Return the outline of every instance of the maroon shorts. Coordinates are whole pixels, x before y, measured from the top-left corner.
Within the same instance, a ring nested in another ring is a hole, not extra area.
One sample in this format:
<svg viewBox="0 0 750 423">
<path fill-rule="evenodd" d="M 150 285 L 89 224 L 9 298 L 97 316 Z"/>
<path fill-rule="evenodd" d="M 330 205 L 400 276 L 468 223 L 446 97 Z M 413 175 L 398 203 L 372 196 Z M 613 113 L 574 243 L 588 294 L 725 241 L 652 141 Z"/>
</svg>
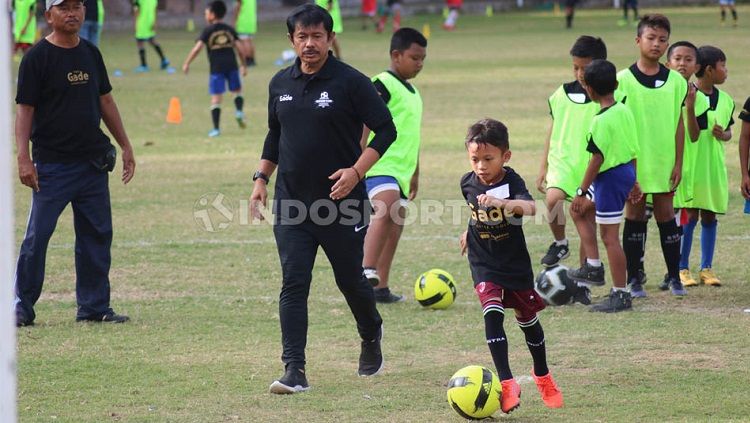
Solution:
<svg viewBox="0 0 750 423">
<path fill-rule="evenodd" d="M 511 308 L 515 310 L 516 318 L 518 322 L 523 323 L 529 322 L 536 317 L 536 313 L 547 307 L 542 299 L 534 289 L 522 290 L 507 290 L 495 283 L 491 282 L 482 282 L 476 285 L 475 289 L 483 308 L 491 304 L 499 305 L 503 308 Z"/>
</svg>

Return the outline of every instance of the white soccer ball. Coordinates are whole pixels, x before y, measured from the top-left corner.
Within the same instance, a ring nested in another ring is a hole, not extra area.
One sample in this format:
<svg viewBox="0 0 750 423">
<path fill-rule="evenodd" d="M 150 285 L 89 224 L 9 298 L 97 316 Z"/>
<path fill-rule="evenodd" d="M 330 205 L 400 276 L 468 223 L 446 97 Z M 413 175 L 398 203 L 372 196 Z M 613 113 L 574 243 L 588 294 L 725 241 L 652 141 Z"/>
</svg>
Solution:
<svg viewBox="0 0 750 423">
<path fill-rule="evenodd" d="M 574 303 L 576 292 L 586 288 L 580 287 L 567 275 L 568 267 L 559 264 L 553 267 L 546 268 L 536 277 L 535 284 L 535 289 L 542 298 L 548 305 L 559 306 Z"/>
</svg>

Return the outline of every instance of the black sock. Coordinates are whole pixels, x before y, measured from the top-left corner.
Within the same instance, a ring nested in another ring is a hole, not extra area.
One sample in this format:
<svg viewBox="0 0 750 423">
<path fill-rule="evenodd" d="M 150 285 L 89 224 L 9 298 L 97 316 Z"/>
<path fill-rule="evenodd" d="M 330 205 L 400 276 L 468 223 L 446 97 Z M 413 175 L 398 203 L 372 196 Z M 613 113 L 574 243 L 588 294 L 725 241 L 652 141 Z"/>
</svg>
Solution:
<svg viewBox="0 0 750 423">
<path fill-rule="evenodd" d="M 146 67 L 146 56 L 145 49 L 143 48 L 139 48 L 138 51 L 139 56 L 141 64 L 141 66 Z"/>
<path fill-rule="evenodd" d="M 673 218 L 665 222 L 657 222 L 659 230 L 662 250 L 669 276 L 672 278 L 679 278 L 679 267 L 681 244 L 681 239 L 682 231 Z"/>
<path fill-rule="evenodd" d="M 623 228 L 623 236 L 622 243 L 626 258 L 627 272 L 627 280 L 637 277 L 639 269 L 642 269 L 642 262 L 645 251 L 645 234 L 647 230 L 647 222 L 626 219 Z"/>
<path fill-rule="evenodd" d="M 513 378 L 508 359 L 508 345 L 506 335 L 503 328 L 504 314 L 497 306 L 490 305 L 485 307 L 484 311 L 485 331 L 487 343 L 494 363 L 501 380 L 507 380 Z"/>
<path fill-rule="evenodd" d="M 219 105 L 212 105 L 211 108 L 211 115 L 213 124 L 215 129 L 219 130 L 219 125 L 220 119 L 221 109 Z"/>
<path fill-rule="evenodd" d="M 566 15 L 566 26 L 567 28 L 571 28 L 572 26 L 573 17 L 573 13 Z"/>
<path fill-rule="evenodd" d="M 725 10 L 721 10 L 721 20 L 724 21 L 726 16 L 726 12 Z"/>
<path fill-rule="evenodd" d="M 541 324 L 538 319 L 538 317 L 535 317 L 531 322 L 524 323 L 518 322 L 519 326 L 524 333 L 527 345 L 533 360 L 534 374 L 537 376 L 546 376 L 549 372 L 546 360 L 546 351 L 544 333 Z"/>
<path fill-rule="evenodd" d="M 627 4 L 623 3 L 623 19 L 626 20 L 627 20 L 628 16 L 627 10 L 628 10 Z"/>
<path fill-rule="evenodd" d="M 633 7 L 632 10 L 633 10 L 633 14 L 634 16 L 633 15 L 634 20 L 638 20 L 638 11 L 637 7 Z"/>
<path fill-rule="evenodd" d="M 244 104 L 244 99 L 241 95 L 237 95 L 234 99 L 234 103 L 237 111 L 242 111 Z"/>
<path fill-rule="evenodd" d="M 735 10 L 731 10 L 732 16 L 733 16 L 733 20 L 735 20 L 735 22 L 738 18 L 737 11 Z"/>
<path fill-rule="evenodd" d="M 165 57 L 161 48 L 159 44 L 152 44 L 155 50 L 159 56 L 162 62 L 165 60 Z"/>
</svg>

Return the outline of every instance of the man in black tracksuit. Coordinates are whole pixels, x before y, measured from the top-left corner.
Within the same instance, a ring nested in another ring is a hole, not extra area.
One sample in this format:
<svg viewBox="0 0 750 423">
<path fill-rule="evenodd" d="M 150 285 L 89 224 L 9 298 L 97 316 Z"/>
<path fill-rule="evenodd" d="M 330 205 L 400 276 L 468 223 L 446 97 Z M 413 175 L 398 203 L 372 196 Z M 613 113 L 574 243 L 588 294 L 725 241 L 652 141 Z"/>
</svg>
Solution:
<svg viewBox="0 0 750 423">
<path fill-rule="evenodd" d="M 279 394 L 300 392 L 310 389 L 304 371 L 307 333 L 307 301 L 317 249 L 322 247 L 332 266 L 337 284 L 354 315 L 362 342 L 358 371 L 361 376 L 371 376 L 381 372 L 383 361 L 380 345 L 382 320 L 375 306 L 373 290 L 362 274 L 363 243 L 370 210 L 362 178 L 396 138 L 396 130 L 389 111 L 366 76 L 332 56 L 329 49 L 335 35 L 332 31 L 333 21 L 326 10 L 307 3 L 295 9 L 287 19 L 288 34 L 299 59 L 291 66 L 281 71 L 270 81 L 268 110 L 269 128 L 258 170 L 255 174 L 251 205 L 254 217 L 259 217 L 258 204 L 265 205 L 267 197 L 266 184 L 278 165 L 274 202 L 275 222 L 274 231 L 282 267 L 283 278 L 279 304 L 285 374 L 270 385 L 270 391 Z M 363 152 L 359 144 L 364 124 L 377 135 Z"/>
</svg>

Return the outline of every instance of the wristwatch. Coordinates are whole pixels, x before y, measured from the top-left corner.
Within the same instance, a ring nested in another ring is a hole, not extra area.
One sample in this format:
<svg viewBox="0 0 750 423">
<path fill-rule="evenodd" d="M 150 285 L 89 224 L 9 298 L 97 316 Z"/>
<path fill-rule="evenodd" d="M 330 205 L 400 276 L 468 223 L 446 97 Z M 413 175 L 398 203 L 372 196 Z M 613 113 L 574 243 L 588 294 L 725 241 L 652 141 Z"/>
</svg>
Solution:
<svg viewBox="0 0 750 423">
<path fill-rule="evenodd" d="M 585 198 L 591 199 L 591 193 L 587 190 L 588 191 L 584 191 L 580 186 L 576 191 L 576 196 L 583 197 L 587 197 Z"/>
<path fill-rule="evenodd" d="M 269 178 L 268 176 L 263 173 L 259 170 L 253 174 L 252 180 L 253 182 L 257 180 L 257 179 L 261 179 L 265 181 L 266 184 L 268 184 L 270 179 Z"/>
</svg>

